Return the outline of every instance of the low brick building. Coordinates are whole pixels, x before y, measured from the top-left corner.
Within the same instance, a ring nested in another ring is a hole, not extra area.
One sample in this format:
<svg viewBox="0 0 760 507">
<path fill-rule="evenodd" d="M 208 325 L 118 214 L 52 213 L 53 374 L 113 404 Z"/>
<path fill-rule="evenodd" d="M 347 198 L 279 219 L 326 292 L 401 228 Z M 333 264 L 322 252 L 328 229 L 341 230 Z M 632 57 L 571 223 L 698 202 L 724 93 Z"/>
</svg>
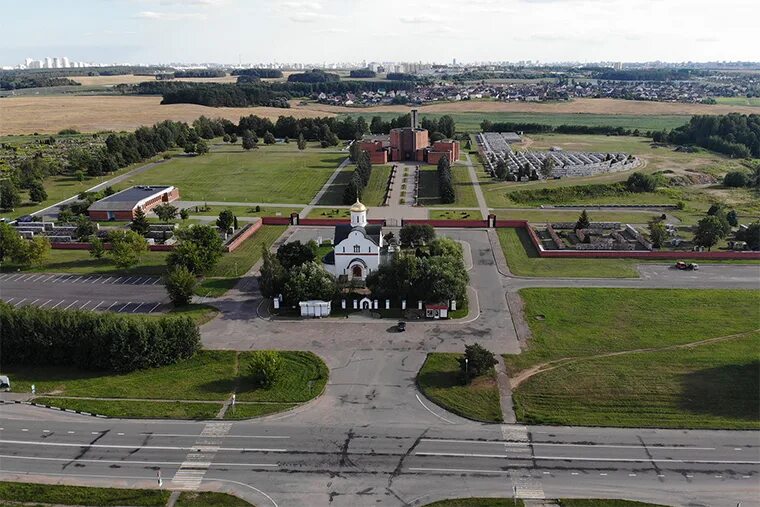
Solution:
<svg viewBox="0 0 760 507">
<path fill-rule="evenodd" d="M 442 140 L 430 143 L 428 130 L 417 127 L 417 110 L 413 109 L 411 113 L 411 123 L 410 127 L 392 129 L 389 136 L 379 136 L 375 135 L 366 137 L 360 142 L 360 149 L 369 153 L 372 164 L 384 164 L 397 161 L 409 161 L 423 163 L 436 164 L 445 154 L 451 162 L 458 161 L 460 154 L 458 142 L 450 139 Z"/>
<path fill-rule="evenodd" d="M 147 212 L 159 204 L 171 202 L 179 198 L 179 190 L 173 186 L 134 186 L 111 195 L 97 201 L 88 207 L 88 215 L 91 220 L 99 221 L 120 220 L 132 220 L 138 207 Z"/>
</svg>

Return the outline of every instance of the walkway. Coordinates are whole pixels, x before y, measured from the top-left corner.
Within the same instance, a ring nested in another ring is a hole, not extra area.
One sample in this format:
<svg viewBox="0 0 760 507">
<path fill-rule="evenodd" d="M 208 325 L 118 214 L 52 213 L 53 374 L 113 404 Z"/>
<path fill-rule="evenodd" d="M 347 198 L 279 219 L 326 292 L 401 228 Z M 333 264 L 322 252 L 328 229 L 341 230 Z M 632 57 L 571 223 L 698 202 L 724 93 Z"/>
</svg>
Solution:
<svg viewBox="0 0 760 507">
<path fill-rule="evenodd" d="M 471 181 L 475 192 L 482 218 L 486 219 L 489 213 L 488 207 L 480 186 L 476 171 L 472 163 L 470 155 L 466 153 L 465 155 L 466 159 L 466 163 L 470 176 Z"/>
</svg>

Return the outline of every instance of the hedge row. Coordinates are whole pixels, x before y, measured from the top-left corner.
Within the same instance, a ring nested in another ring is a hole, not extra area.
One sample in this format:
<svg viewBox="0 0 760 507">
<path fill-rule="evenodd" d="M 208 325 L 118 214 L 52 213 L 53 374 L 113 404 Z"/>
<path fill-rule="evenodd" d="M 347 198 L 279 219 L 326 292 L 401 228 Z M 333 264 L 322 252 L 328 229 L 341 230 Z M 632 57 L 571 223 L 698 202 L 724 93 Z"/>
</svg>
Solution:
<svg viewBox="0 0 760 507">
<path fill-rule="evenodd" d="M 0 303 L 0 328 L 2 332 L 2 356 L 4 365 L 19 364 L 42 366 L 66 365 L 89 370 L 104 370 L 116 372 L 128 372 L 140 369 L 167 365 L 192 356 L 200 347 L 200 335 L 197 325 L 188 317 L 141 318 L 116 314 L 81 311 L 68 311 L 28 306 L 16 309 L 6 303 Z"/>
</svg>

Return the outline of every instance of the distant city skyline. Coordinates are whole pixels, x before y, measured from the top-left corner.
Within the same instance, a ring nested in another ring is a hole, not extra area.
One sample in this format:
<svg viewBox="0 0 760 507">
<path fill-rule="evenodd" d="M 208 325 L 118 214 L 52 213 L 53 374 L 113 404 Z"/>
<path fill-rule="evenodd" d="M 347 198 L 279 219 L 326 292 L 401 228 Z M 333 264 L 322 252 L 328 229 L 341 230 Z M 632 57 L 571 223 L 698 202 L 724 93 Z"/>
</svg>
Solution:
<svg viewBox="0 0 760 507">
<path fill-rule="evenodd" d="M 372 61 L 462 63 L 497 61 L 585 62 L 700 61 L 760 61 L 760 53 L 752 36 L 758 13 L 756 0 L 726 0 L 718 8 L 704 0 L 503 0 L 471 0 L 467 3 L 451 0 L 321 0 L 265 2 L 256 0 L 81 0 L 75 2 L 39 1 L 32 3 L 13 3 L 5 6 L 5 14 L 0 22 L 4 43 L 0 49 L 0 66 L 16 66 L 27 58 L 37 59 L 67 54 L 71 60 L 104 63 L 163 64 L 174 62 L 194 63 L 341 62 Z"/>
</svg>

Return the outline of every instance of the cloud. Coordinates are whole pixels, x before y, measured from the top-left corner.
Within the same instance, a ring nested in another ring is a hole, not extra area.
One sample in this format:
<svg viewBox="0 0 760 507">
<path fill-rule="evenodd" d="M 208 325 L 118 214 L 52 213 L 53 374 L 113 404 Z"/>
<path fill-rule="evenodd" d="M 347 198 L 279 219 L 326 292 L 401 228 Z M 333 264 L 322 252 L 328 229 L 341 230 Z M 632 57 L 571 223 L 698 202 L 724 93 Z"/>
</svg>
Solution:
<svg viewBox="0 0 760 507">
<path fill-rule="evenodd" d="M 323 6 L 320 2 L 312 1 L 287 1 L 283 2 L 279 2 L 278 6 L 284 9 L 293 9 L 312 10 L 321 10 Z"/>
<path fill-rule="evenodd" d="M 142 19 L 164 21 L 193 20 L 201 20 L 206 19 L 205 14 L 199 13 L 186 13 L 168 12 L 146 11 L 141 11 L 134 16 L 137 18 Z"/>
<path fill-rule="evenodd" d="M 334 17 L 334 16 L 326 14 L 314 12 L 299 12 L 295 13 L 292 13 L 288 16 L 290 20 L 295 22 L 302 23 L 311 23 L 327 19 Z"/>
<path fill-rule="evenodd" d="M 315 30 L 314 33 L 329 34 L 345 34 L 351 32 L 347 29 L 341 28 L 324 28 L 326 29 Z"/>
<path fill-rule="evenodd" d="M 399 21 L 406 24 L 418 24 L 425 23 L 433 21 L 434 22 L 440 19 L 436 16 L 432 15 L 403 15 L 399 17 Z"/>
<path fill-rule="evenodd" d="M 162 5 L 167 6 L 176 5 L 180 5 L 209 6 L 214 6 L 222 4 L 228 0 L 133 0 L 134 2 L 141 3 L 149 3 Z"/>
</svg>

